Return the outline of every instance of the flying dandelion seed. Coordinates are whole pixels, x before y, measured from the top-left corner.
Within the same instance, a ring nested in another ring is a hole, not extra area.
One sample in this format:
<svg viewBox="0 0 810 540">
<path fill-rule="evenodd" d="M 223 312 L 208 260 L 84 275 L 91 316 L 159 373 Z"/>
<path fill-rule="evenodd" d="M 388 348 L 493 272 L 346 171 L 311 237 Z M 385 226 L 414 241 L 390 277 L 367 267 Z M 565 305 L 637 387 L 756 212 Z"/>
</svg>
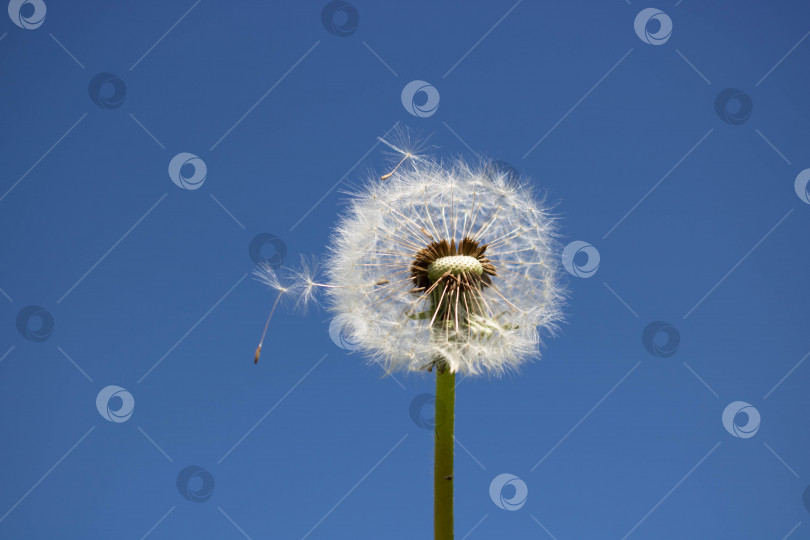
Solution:
<svg viewBox="0 0 810 540">
<path fill-rule="evenodd" d="M 254 364 L 258 364 L 265 338 L 272 318 L 281 300 L 286 297 L 296 293 L 300 293 L 303 287 L 303 282 L 299 281 L 295 281 L 291 286 L 281 282 L 282 280 L 269 262 L 263 262 L 258 265 L 254 271 L 254 276 L 261 282 L 277 292 L 276 298 L 272 306 L 268 316 L 258 345 L 254 354 Z"/>
<path fill-rule="evenodd" d="M 422 137 L 410 129 L 397 126 L 397 129 L 393 130 L 387 140 L 378 136 L 378 140 L 389 149 L 383 152 L 394 161 L 408 159 L 411 161 L 419 162 L 427 159 L 427 154 L 438 148 L 430 142 L 432 135 Z"/>
<path fill-rule="evenodd" d="M 266 320 L 260 340 L 254 354 L 254 364 L 258 364 L 263 344 L 267 334 L 271 320 L 279 304 L 286 300 L 291 301 L 293 309 L 303 312 L 309 305 L 319 303 L 316 294 L 318 287 L 328 287 L 328 285 L 317 283 L 316 279 L 320 268 L 317 258 L 301 255 L 298 268 L 281 267 L 278 272 L 271 263 L 267 262 L 260 263 L 254 270 L 254 277 L 272 290 L 276 291 L 277 295 Z"/>
<path fill-rule="evenodd" d="M 542 330 L 554 331 L 561 316 L 560 308 L 563 292 L 557 278 L 555 221 L 541 203 L 534 201 L 527 187 L 516 182 L 513 176 L 482 167 L 476 168 L 461 161 L 445 164 L 423 158 L 411 161 L 408 169 L 399 167 L 411 154 L 406 152 L 395 169 L 381 181 L 373 181 L 353 196 L 347 213 L 339 222 L 325 267 L 331 309 L 359 331 L 356 337 L 358 349 L 383 366 L 387 372 L 430 370 L 437 365 L 446 365 L 451 372 L 499 374 L 538 354 Z"/>
</svg>

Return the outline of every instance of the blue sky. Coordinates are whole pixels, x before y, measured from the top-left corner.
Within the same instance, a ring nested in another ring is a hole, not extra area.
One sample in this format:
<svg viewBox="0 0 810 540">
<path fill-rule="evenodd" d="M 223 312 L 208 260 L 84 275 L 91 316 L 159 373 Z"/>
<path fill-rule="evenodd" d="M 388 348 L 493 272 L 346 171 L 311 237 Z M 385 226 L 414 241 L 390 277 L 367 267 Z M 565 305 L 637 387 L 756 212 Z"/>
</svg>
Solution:
<svg viewBox="0 0 810 540">
<path fill-rule="evenodd" d="M 629 2 L 292 2 L 54 2 L 11 2 L 11 16 L 0 18 L 0 283 L 0 432 L 0 538 L 429 538 L 432 530 L 432 432 L 412 421 L 411 403 L 433 389 L 430 375 L 387 377 L 329 339 L 329 314 L 317 310 L 302 316 L 282 310 L 273 321 L 259 366 L 251 358 L 273 296 L 252 278 L 251 240 L 265 234 L 261 257 L 323 254 L 349 188 L 388 166 L 378 138 L 398 124 L 432 136 L 438 157 L 479 155 L 508 163 L 553 203 L 562 220 L 563 244 L 582 240 L 599 252 L 600 266 L 591 277 L 568 276 L 567 322 L 536 362 L 503 379 L 465 378 L 457 386 L 456 529 L 457 538 L 804 538 L 807 534 L 810 435 L 806 427 L 808 369 L 808 195 L 795 187 L 797 175 L 809 167 L 808 6 L 801 2 L 669 1 L 652 6 Z M 521 508 L 500 509 L 490 496 L 490 483 L 503 472 L 517 476 L 529 492 Z M 755 417 L 732 413 L 731 431 L 722 422 L 724 408 L 739 401 L 755 409 L 761 420 L 740 437 L 732 433 Z M 414 95 L 416 109 L 403 107 L 402 89 L 423 80 L 437 101 L 417 116 L 427 94 Z M 96 408 L 97 395 L 111 385 L 111 406 Z M 117 419 L 109 411 L 131 402 L 135 408 Z M 642 342 L 645 328 L 669 328 Z"/>
</svg>

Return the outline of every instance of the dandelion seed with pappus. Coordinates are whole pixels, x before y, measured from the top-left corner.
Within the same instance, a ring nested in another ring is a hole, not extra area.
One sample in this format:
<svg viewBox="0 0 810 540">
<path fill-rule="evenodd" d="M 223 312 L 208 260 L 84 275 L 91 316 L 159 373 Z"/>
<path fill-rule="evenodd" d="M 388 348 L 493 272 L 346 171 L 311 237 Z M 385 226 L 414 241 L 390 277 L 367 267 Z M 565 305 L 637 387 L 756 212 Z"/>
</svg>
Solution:
<svg viewBox="0 0 810 540">
<path fill-rule="evenodd" d="M 398 154 L 398 162 L 390 173 L 370 179 L 362 189 L 350 194 L 349 207 L 335 228 L 324 265 L 325 283 L 315 282 L 311 266 L 301 271 L 299 297 L 308 302 L 317 289 L 324 288 L 328 308 L 350 328 L 355 349 L 390 373 L 397 371 L 436 371 L 437 393 L 436 427 L 434 485 L 434 517 L 435 539 L 447 540 L 453 537 L 453 433 L 456 372 L 469 375 L 500 375 L 539 355 L 542 337 L 553 334 L 560 320 L 564 292 L 559 280 L 556 222 L 542 202 L 533 196 L 528 186 L 516 180 L 513 173 L 459 160 L 445 162 L 424 158 L 401 144 L 383 141 Z"/>
</svg>

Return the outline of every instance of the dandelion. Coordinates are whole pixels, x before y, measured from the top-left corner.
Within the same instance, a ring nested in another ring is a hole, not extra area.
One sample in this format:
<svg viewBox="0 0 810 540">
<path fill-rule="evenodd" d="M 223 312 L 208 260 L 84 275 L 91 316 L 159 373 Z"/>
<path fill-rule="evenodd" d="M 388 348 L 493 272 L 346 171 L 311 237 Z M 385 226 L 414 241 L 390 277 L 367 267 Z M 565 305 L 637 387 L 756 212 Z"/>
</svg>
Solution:
<svg viewBox="0 0 810 540">
<path fill-rule="evenodd" d="M 434 490 L 435 538 L 445 540 L 453 536 L 453 470 L 455 373 L 501 375 L 538 356 L 542 338 L 554 333 L 561 318 L 563 290 L 558 280 L 556 223 L 546 207 L 511 172 L 458 160 L 447 163 L 425 158 L 404 144 L 382 141 L 397 154 L 398 161 L 391 172 L 373 179 L 352 194 L 347 211 L 335 228 L 324 267 L 326 283 L 316 283 L 311 264 L 298 273 L 303 303 L 312 298 L 315 290 L 324 286 L 329 308 L 350 329 L 356 349 L 390 373 L 397 371 L 437 371 Z"/>
<path fill-rule="evenodd" d="M 330 308 L 360 332 L 356 336 L 358 349 L 390 372 L 432 370 L 435 366 L 453 373 L 497 375 L 514 368 L 538 354 L 542 330 L 554 331 L 559 318 L 562 295 L 556 258 L 555 221 L 527 189 L 508 174 L 483 167 L 474 168 L 459 160 L 448 165 L 422 160 L 406 170 L 398 169 L 385 180 L 372 182 L 353 196 L 348 211 L 336 228 L 325 268 Z"/>
</svg>

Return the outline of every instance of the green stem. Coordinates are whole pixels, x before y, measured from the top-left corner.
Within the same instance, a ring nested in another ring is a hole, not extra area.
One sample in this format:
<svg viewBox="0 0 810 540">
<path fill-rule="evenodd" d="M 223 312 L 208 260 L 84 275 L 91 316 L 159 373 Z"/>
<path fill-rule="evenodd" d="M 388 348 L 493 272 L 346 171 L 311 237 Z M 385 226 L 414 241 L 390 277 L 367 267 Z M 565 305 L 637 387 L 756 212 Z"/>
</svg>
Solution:
<svg viewBox="0 0 810 540">
<path fill-rule="evenodd" d="M 454 536 L 453 527 L 453 485 L 454 425 L 455 381 L 455 375 L 447 367 L 437 366 L 436 384 L 435 441 L 434 498 L 434 540 L 453 540 Z"/>
</svg>

